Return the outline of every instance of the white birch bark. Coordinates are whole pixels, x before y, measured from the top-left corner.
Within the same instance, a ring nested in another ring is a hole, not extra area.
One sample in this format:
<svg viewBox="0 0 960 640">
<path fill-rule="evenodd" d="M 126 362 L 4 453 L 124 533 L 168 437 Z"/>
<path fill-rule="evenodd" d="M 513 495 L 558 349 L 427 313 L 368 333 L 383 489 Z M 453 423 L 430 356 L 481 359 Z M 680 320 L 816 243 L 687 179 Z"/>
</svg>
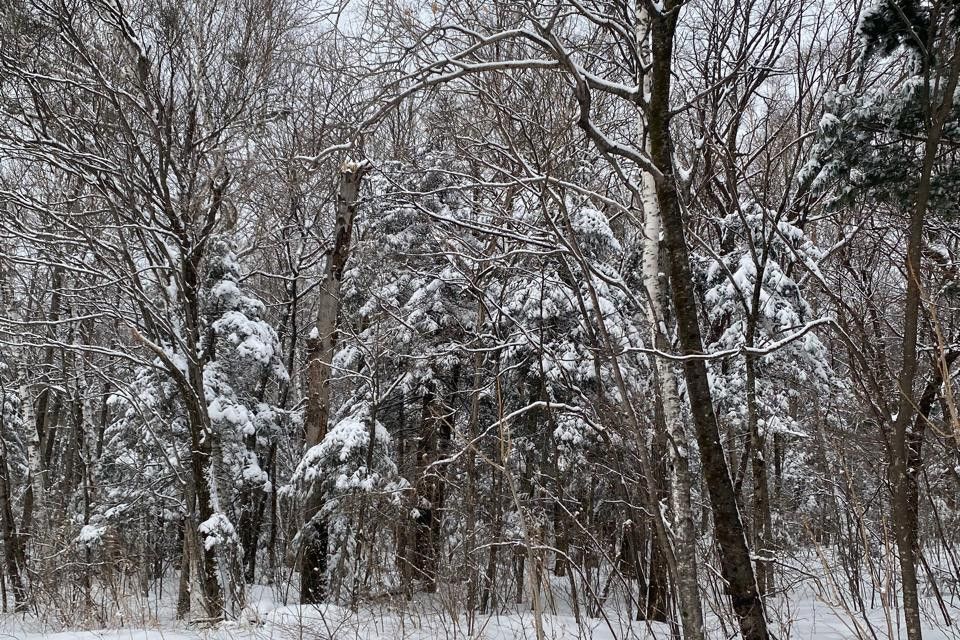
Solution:
<svg viewBox="0 0 960 640">
<path fill-rule="evenodd" d="M 668 439 L 671 504 L 674 520 L 673 525 L 679 605 L 684 638 L 688 640 L 704 640 L 703 612 L 699 592 L 695 530 L 691 504 L 691 482 L 687 446 L 689 439 L 683 421 L 675 370 L 667 359 L 654 355 L 657 385 Z M 641 205 L 644 213 L 644 233 L 642 263 L 642 279 L 648 299 L 647 314 L 651 341 L 656 350 L 665 351 L 669 348 L 664 307 L 666 297 L 660 273 L 660 249 L 661 215 L 654 176 L 645 170 L 642 175 Z M 643 65 L 648 68 L 652 54 L 650 44 L 650 17 L 643 0 L 637 3 L 637 29 L 638 49 Z M 652 154 L 644 116 L 640 115 L 639 131 L 646 154 Z M 643 95 L 650 96 L 650 75 L 643 74 Z"/>
</svg>

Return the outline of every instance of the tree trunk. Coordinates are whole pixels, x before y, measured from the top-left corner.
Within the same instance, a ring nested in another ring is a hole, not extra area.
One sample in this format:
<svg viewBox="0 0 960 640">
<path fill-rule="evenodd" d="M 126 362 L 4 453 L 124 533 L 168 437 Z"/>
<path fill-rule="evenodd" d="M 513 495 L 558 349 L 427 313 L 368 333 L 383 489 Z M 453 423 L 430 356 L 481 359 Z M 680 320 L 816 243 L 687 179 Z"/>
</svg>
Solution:
<svg viewBox="0 0 960 640">
<path fill-rule="evenodd" d="M 681 411 L 677 381 L 673 365 L 665 358 L 654 356 L 657 396 L 668 440 L 668 466 L 671 506 L 673 511 L 677 565 L 677 592 L 680 606 L 681 626 L 686 640 L 702 640 L 704 636 L 704 623 L 699 588 L 696 547 L 696 531 L 691 504 L 692 485 L 688 455 L 688 438 Z M 646 171 L 643 178 L 644 241 L 642 261 L 642 277 L 648 300 L 647 313 L 653 345 L 659 350 L 669 350 L 665 305 L 666 294 L 660 274 L 660 254 L 661 214 L 653 177 Z M 650 137 L 643 131 L 648 152 Z"/>
<path fill-rule="evenodd" d="M 771 548 L 772 522 L 770 508 L 768 474 L 766 463 L 765 446 L 766 438 L 759 423 L 756 386 L 755 357 L 747 353 L 746 360 L 746 375 L 748 424 L 751 440 L 751 465 L 753 480 L 753 515 L 752 538 L 757 557 L 756 564 L 756 579 L 760 595 L 765 596 L 772 581 L 772 563 L 767 559 L 774 552 Z"/>
<path fill-rule="evenodd" d="M 670 129 L 670 90 L 673 42 L 678 10 L 651 15 L 652 29 L 652 74 L 647 123 L 652 161 L 664 177 L 657 182 L 657 195 L 660 207 L 673 303 L 677 319 L 679 344 L 684 357 L 683 370 L 714 521 L 715 538 L 719 552 L 721 568 L 745 640 L 766 640 L 769 636 L 762 601 L 759 595 L 732 482 L 721 442 L 718 423 L 714 410 L 705 361 L 697 356 L 703 352 L 696 298 L 682 216 L 673 171 L 673 144 Z"/>
<path fill-rule="evenodd" d="M 182 530 L 182 547 L 178 588 L 178 594 L 176 610 L 176 619 L 180 620 L 184 619 L 189 615 L 191 608 L 191 543 L 189 533 L 191 526 L 188 518 L 183 521 L 181 526 Z M 187 510 L 192 510 L 192 506 Z"/>
<path fill-rule="evenodd" d="M 745 355 L 745 374 L 747 421 L 751 467 L 753 482 L 753 515 L 752 540 L 756 556 L 756 580 L 761 597 L 766 596 L 768 584 L 772 582 L 772 563 L 767 559 L 772 553 L 771 545 L 772 523 L 770 508 L 768 473 L 766 462 L 766 440 L 764 431 L 760 424 L 757 393 L 757 357 L 748 350 Z M 769 256 L 768 249 L 770 242 L 768 238 L 758 257 L 753 250 L 752 256 L 756 266 L 756 274 L 747 311 L 745 345 L 749 350 L 755 347 L 756 338 L 761 310 L 761 298 L 764 276 Z M 739 498 L 741 491 L 735 490 Z"/>
<path fill-rule="evenodd" d="M 17 531 L 13 513 L 5 439 L 0 434 L 0 493 L 0 523 L 4 552 L 4 565 L 5 571 L 9 578 L 14 597 L 15 612 L 23 612 L 27 610 L 28 604 L 28 596 L 23 577 L 25 555 L 23 549 L 23 539 Z M 0 429 L 6 429 L 6 425 L 0 424 Z"/>
<path fill-rule="evenodd" d="M 889 443 L 889 478 L 892 491 L 893 527 L 900 563 L 904 614 L 908 640 L 919 640 L 922 636 L 917 584 L 916 553 L 918 542 L 916 507 L 916 476 L 919 472 L 919 458 L 912 464 L 907 429 L 915 415 L 916 400 L 914 389 L 918 366 L 918 340 L 922 287 L 922 248 L 926 214 L 931 193 L 932 177 L 944 124 L 953 107 L 954 95 L 960 73 L 960 43 L 958 41 L 948 76 L 940 79 L 944 85 L 943 101 L 934 107 L 929 93 L 925 96 L 929 129 L 924 147 L 924 158 L 916 194 L 916 200 L 910 214 L 905 264 L 906 290 L 903 313 L 904 320 L 900 370 L 897 379 L 899 398 L 897 413 L 893 421 Z"/>
<path fill-rule="evenodd" d="M 216 552 L 214 548 L 208 548 L 199 532 L 191 532 L 194 543 L 194 552 L 198 560 L 200 582 L 202 589 L 203 601 L 208 617 L 215 620 L 222 618 L 224 610 L 223 598 L 218 577 Z M 214 515 L 214 511 L 208 478 L 212 474 L 211 455 L 208 444 L 209 438 L 202 445 L 195 428 L 191 428 L 191 435 L 193 439 L 190 457 L 194 492 L 196 501 L 197 525 L 206 522 Z M 193 416 L 191 423 L 199 419 Z"/>
<path fill-rule="evenodd" d="M 437 406 L 437 400 L 432 391 L 425 393 L 421 421 L 421 430 L 417 445 L 417 509 L 419 513 L 414 533 L 413 556 L 417 575 L 423 582 L 425 591 L 431 593 L 436 592 L 441 532 L 442 516 L 446 491 L 445 465 L 435 465 L 436 460 L 446 455 L 452 433 L 452 426 L 442 406 Z"/>
<path fill-rule="evenodd" d="M 181 374 L 172 362 L 167 363 L 168 370 L 180 384 L 180 392 L 186 406 L 188 427 L 191 447 L 189 455 L 193 493 L 192 497 L 196 502 L 197 527 L 208 521 L 220 510 L 217 501 L 219 494 L 214 446 L 216 442 L 205 400 L 204 361 L 196 346 L 201 343 L 199 285 L 199 263 L 202 253 L 198 251 L 189 255 L 185 253 L 181 266 L 181 275 L 183 283 L 184 327 L 188 352 L 186 353 L 187 367 L 186 375 Z M 194 529 L 192 538 L 195 543 L 193 552 L 198 562 L 198 574 L 205 609 L 210 620 L 220 620 L 224 614 L 224 599 L 218 574 L 217 549 L 213 546 L 208 547 L 198 529 Z"/>
<path fill-rule="evenodd" d="M 321 443 L 327 432 L 329 413 L 331 365 L 335 349 L 337 322 L 340 306 L 340 287 L 350 248 L 353 225 L 362 178 L 370 168 L 366 162 L 355 163 L 347 161 L 340 168 L 340 181 L 336 207 L 336 219 L 334 243 L 327 256 L 324 280 L 319 292 L 317 323 L 307 342 L 308 356 L 307 372 L 308 400 L 305 425 L 305 450 Z M 316 604 L 322 602 L 326 594 L 327 549 L 328 531 L 320 515 L 323 497 L 316 491 L 310 491 L 304 505 L 302 540 L 303 548 L 301 558 L 301 604 Z"/>
</svg>

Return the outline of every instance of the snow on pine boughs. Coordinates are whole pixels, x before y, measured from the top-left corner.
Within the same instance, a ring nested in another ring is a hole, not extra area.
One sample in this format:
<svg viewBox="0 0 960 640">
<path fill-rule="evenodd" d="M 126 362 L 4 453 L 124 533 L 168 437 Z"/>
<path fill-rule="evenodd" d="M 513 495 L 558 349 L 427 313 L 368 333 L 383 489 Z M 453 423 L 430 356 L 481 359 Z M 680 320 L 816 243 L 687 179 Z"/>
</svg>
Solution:
<svg viewBox="0 0 960 640">
<path fill-rule="evenodd" d="M 225 547 L 234 548 L 238 543 L 238 539 L 236 531 L 230 520 L 222 513 L 215 513 L 210 517 L 199 525 L 198 530 L 202 537 L 204 547 L 208 550 L 220 547 Z"/>
<path fill-rule="evenodd" d="M 896 81 L 884 80 L 866 88 L 859 84 L 843 84 L 825 96 L 825 112 L 820 120 L 816 139 L 799 179 L 800 183 L 809 183 L 815 192 L 828 194 L 830 206 L 836 208 L 852 201 L 865 201 L 871 204 L 867 211 L 876 212 L 879 204 L 907 211 L 915 201 L 917 184 L 923 166 L 928 125 L 928 112 L 947 98 L 943 92 L 950 83 L 929 81 L 926 70 L 936 65 L 938 52 L 950 43 L 937 41 L 928 51 L 918 41 L 926 43 L 933 20 L 930 6 L 915 0 L 877 0 L 864 7 L 858 26 L 862 49 L 862 62 L 877 58 L 879 66 L 890 64 Z M 955 154 L 942 154 L 931 169 L 929 211 L 953 222 L 960 210 L 960 165 Z M 942 136 L 945 140 L 956 139 L 960 134 L 960 94 L 954 89 L 953 108 L 944 112 Z M 950 16 L 938 16 L 954 30 L 960 29 L 960 11 L 954 10 Z M 907 64 L 903 65 L 903 52 L 907 55 Z"/>
<path fill-rule="evenodd" d="M 273 439 L 277 437 L 284 412 L 269 401 L 268 389 L 287 380 L 288 375 L 280 357 L 281 349 L 278 336 L 272 325 L 263 318 L 265 311 L 264 304 L 245 290 L 241 283 L 241 270 L 235 254 L 228 242 L 219 239 L 212 244 L 208 261 L 207 282 L 203 303 L 204 316 L 209 327 L 203 346 L 210 357 L 203 370 L 205 400 L 212 430 L 220 445 L 222 459 L 218 461 L 222 472 L 230 476 L 229 487 L 271 490 L 271 482 L 261 467 L 259 457 Z"/>
<path fill-rule="evenodd" d="M 203 264 L 200 298 L 200 339 L 196 355 L 184 353 L 181 342 L 162 345 L 164 355 L 134 369 L 129 383 L 118 386 L 107 401 L 112 418 L 104 432 L 104 454 L 98 467 L 99 485 L 105 487 L 90 521 L 102 526 L 141 521 L 177 522 L 185 516 L 188 507 L 174 490 L 191 471 L 191 419 L 183 385 L 192 367 L 200 366 L 206 417 L 200 433 L 202 445 L 210 450 L 210 468 L 206 476 L 214 517 L 203 523 L 203 535 L 220 549 L 238 541 L 232 530 L 244 509 L 250 509 L 250 492 L 270 492 L 273 484 L 259 461 L 278 436 L 283 423 L 291 417 L 273 401 L 279 384 L 287 380 L 278 335 L 265 317 L 265 306 L 242 282 L 241 267 L 229 242 L 214 239 Z M 172 279 L 166 287 L 175 295 L 177 288 Z"/>
<path fill-rule="evenodd" d="M 281 489 L 283 495 L 293 495 L 303 500 L 316 491 L 321 494 L 322 508 L 313 518 L 324 522 L 331 554 L 328 566 L 328 574 L 332 573 L 334 567 L 340 567 L 335 580 L 331 580 L 333 592 L 339 592 L 341 585 L 351 592 L 360 576 L 353 574 L 354 562 L 348 561 L 366 553 L 376 555 L 390 550 L 363 545 L 363 514 L 376 513 L 392 521 L 402 521 L 402 496 L 410 492 L 410 485 L 399 473 L 391 453 L 391 438 L 385 427 L 371 416 L 371 406 L 361 401 L 331 428 L 321 442 L 307 450 L 293 474 L 290 484 Z M 293 545 L 303 544 L 303 535 L 311 535 L 315 528 L 303 527 L 296 535 Z"/>
<path fill-rule="evenodd" d="M 369 405 L 362 403 L 332 427 L 321 442 L 307 450 L 293 474 L 289 491 L 295 488 L 305 495 L 309 492 L 318 491 L 324 495 L 325 505 L 321 512 L 320 517 L 328 517 L 336 511 L 341 501 L 359 493 L 378 494 L 390 501 L 396 500 L 405 483 L 397 474 L 397 468 L 390 454 L 391 438 L 384 426 L 371 418 Z"/>
<path fill-rule="evenodd" d="M 11 378 L 12 369 L 0 361 L 0 437 L 3 441 L 3 457 L 7 467 L 7 472 L 13 482 L 17 485 L 29 477 L 29 459 L 28 450 L 29 436 L 27 431 L 28 427 L 23 418 L 22 391 Z M 18 486 L 14 490 L 20 490 Z"/>
<path fill-rule="evenodd" d="M 733 212 L 720 221 L 725 245 L 736 247 L 720 257 L 700 258 L 705 282 L 704 307 L 712 339 L 708 347 L 712 352 L 743 348 L 747 337 L 748 316 L 754 314 L 758 320 L 753 348 L 761 348 L 790 336 L 815 319 L 816 315 L 804 297 L 801 287 L 792 276 L 792 264 L 801 263 L 814 268 L 822 253 L 801 230 L 754 202 L 747 202 L 743 208 L 743 214 Z M 809 383 L 822 390 L 830 390 L 835 377 L 828 363 L 827 350 L 815 333 L 811 332 L 757 359 L 758 374 L 766 381 L 758 390 L 760 417 L 771 431 L 803 432 L 792 416 L 790 402 L 798 393 L 796 386 Z M 743 356 L 709 362 L 711 385 L 719 414 L 736 425 L 745 421 L 745 365 Z M 754 289 L 759 277 L 760 283 L 757 309 L 752 309 Z M 765 254 L 766 262 L 759 260 Z"/>
</svg>

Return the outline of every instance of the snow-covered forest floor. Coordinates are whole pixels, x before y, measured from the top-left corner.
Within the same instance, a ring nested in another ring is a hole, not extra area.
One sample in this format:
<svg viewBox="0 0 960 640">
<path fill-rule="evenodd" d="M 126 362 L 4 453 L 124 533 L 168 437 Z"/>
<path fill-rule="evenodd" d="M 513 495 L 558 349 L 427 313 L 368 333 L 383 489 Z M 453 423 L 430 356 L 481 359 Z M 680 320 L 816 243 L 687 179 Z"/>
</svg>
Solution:
<svg viewBox="0 0 960 640">
<path fill-rule="evenodd" d="M 109 604 L 109 596 L 101 593 L 96 611 L 86 621 L 74 611 L 62 611 L 62 617 L 4 614 L 0 619 L 0 638 L 23 640 L 346 640 L 451 640 L 460 638 L 482 640 L 536 640 L 531 603 L 505 603 L 495 611 L 467 618 L 454 590 L 440 588 L 437 594 L 423 594 L 349 606 L 296 604 L 297 585 L 289 583 L 249 586 L 246 605 L 235 620 L 211 624 L 175 620 L 176 576 L 166 576 L 162 593 L 154 590 L 147 599 L 140 594 L 125 596 L 123 605 Z M 850 604 L 849 591 L 839 598 L 840 572 L 828 573 L 814 564 L 818 559 L 807 557 L 808 567 L 783 572 L 793 576 L 790 587 L 768 601 L 767 611 L 772 633 L 780 640 L 827 640 L 903 638 L 903 621 L 897 605 L 885 606 L 885 596 L 876 592 L 861 610 Z M 543 628 L 547 640 L 582 639 L 607 640 L 634 639 L 658 640 L 672 637 L 669 624 L 634 619 L 622 599 L 610 597 L 599 611 L 574 613 L 566 581 L 554 577 L 545 593 Z M 930 640 L 960 639 L 960 597 L 941 588 L 942 605 L 929 584 L 923 589 L 924 637 Z M 706 615 L 707 637 L 714 640 L 738 637 L 732 618 L 709 607 Z M 885 585 L 893 594 L 897 584 L 892 581 Z M 869 583 L 863 581 L 864 593 L 869 593 Z"/>
</svg>

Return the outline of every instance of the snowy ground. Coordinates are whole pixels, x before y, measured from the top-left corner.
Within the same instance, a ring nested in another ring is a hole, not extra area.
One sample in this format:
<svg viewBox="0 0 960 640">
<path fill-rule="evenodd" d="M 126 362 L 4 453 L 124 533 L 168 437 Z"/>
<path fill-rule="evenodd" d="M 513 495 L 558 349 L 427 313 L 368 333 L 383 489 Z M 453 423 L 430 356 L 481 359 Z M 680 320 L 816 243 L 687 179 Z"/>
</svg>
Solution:
<svg viewBox="0 0 960 640">
<path fill-rule="evenodd" d="M 523 640 L 535 638 L 532 617 L 527 614 L 493 616 L 478 621 L 474 633 L 469 633 L 464 621 L 456 622 L 436 616 L 404 616 L 369 612 L 357 614 L 334 607 L 304 610 L 292 606 L 275 610 L 261 625 L 228 623 L 213 629 L 192 629 L 178 624 L 148 629 L 134 628 L 76 631 L 33 631 L 10 620 L 5 620 L 3 638 L 30 640 L 220 640 L 299 640 L 303 639 L 358 640 L 449 640 L 455 638 L 472 638 L 488 640 Z M 663 626 L 653 633 L 642 623 L 626 624 L 622 621 L 595 619 L 578 626 L 572 616 L 546 615 L 544 621 L 546 637 L 556 640 L 590 638 L 597 640 L 669 638 L 669 634 Z M 865 628 L 810 603 L 796 607 L 790 631 L 777 637 L 798 640 L 833 640 L 875 637 Z M 954 639 L 960 637 L 956 628 L 931 629 L 923 635 L 928 640 Z M 888 638 L 881 613 L 874 621 L 876 638 Z M 724 637 L 712 632 L 712 638 Z"/>
<path fill-rule="evenodd" d="M 31 623 L 11 618 L 4 619 L 0 638 L 38 640 L 284 640 L 326 639 L 335 640 L 448 640 L 456 638 L 472 638 L 488 640 L 523 640 L 535 638 L 532 616 L 528 614 L 501 615 L 478 619 L 473 633 L 469 633 L 464 620 L 456 621 L 437 614 L 403 615 L 381 611 L 362 611 L 356 614 L 340 607 L 326 606 L 321 608 L 280 607 L 270 612 L 258 623 L 226 623 L 212 629 L 198 629 L 172 623 L 148 629 L 138 628 L 55 632 L 51 630 L 33 629 Z M 798 640 L 833 640 L 861 638 L 889 638 L 882 609 L 871 613 L 875 636 L 870 633 L 862 622 L 856 623 L 813 601 L 804 601 L 793 605 L 789 629 L 781 629 L 778 638 Z M 546 636 L 555 640 L 590 638 L 597 640 L 668 638 L 669 634 L 665 627 L 659 627 L 653 635 L 645 624 L 614 619 L 592 619 L 578 626 L 572 616 L 546 614 L 544 621 Z M 928 640 L 960 639 L 960 631 L 955 626 L 936 629 L 930 627 L 924 635 Z M 712 638 L 723 637 L 715 627 Z"/>
<path fill-rule="evenodd" d="M 453 640 L 461 638 L 475 640 L 535 640 L 533 617 L 529 611 L 477 617 L 470 629 L 465 618 L 449 613 L 450 605 L 438 596 L 405 603 L 403 610 L 388 604 L 362 608 L 357 612 L 331 605 L 302 607 L 281 604 L 284 594 L 262 586 L 251 592 L 248 607 L 239 621 L 223 623 L 212 629 L 172 621 L 172 598 L 162 597 L 151 610 L 149 620 L 119 622 L 108 629 L 61 630 L 56 623 L 11 615 L 0 617 L 0 640 Z M 824 601 L 823 593 L 807 583 L 798 585 L 787 597 L 771 602 L 768 608 L 776 636 L 780 640 L 834 640 L 861 639 L 878 640 L 905 637 L 897 627 L 897 613 L 878 604 L 865 613 L 849 613 Z M 545 636 L 552 640 L 592 639 L 597 640 L 661 640 L 671 637 L 667 627 L 634 620 L 611 605 L 603 617 L 583 619 L 579 625 L 559 597 L 551 602 L 553 612 L 543 616 Z M 946 612 L 953 624 L 945 624 L 944 613 L 929 600 L 925 610 L 938 618 L 929 617 L 924 640 L 960 640 L 960 599 L 946 602 Z M 707 613 L 708 636 L 713 640 L 734 638 L 729 627 L 724 629 L 715 614 Z"/>
</svg>

